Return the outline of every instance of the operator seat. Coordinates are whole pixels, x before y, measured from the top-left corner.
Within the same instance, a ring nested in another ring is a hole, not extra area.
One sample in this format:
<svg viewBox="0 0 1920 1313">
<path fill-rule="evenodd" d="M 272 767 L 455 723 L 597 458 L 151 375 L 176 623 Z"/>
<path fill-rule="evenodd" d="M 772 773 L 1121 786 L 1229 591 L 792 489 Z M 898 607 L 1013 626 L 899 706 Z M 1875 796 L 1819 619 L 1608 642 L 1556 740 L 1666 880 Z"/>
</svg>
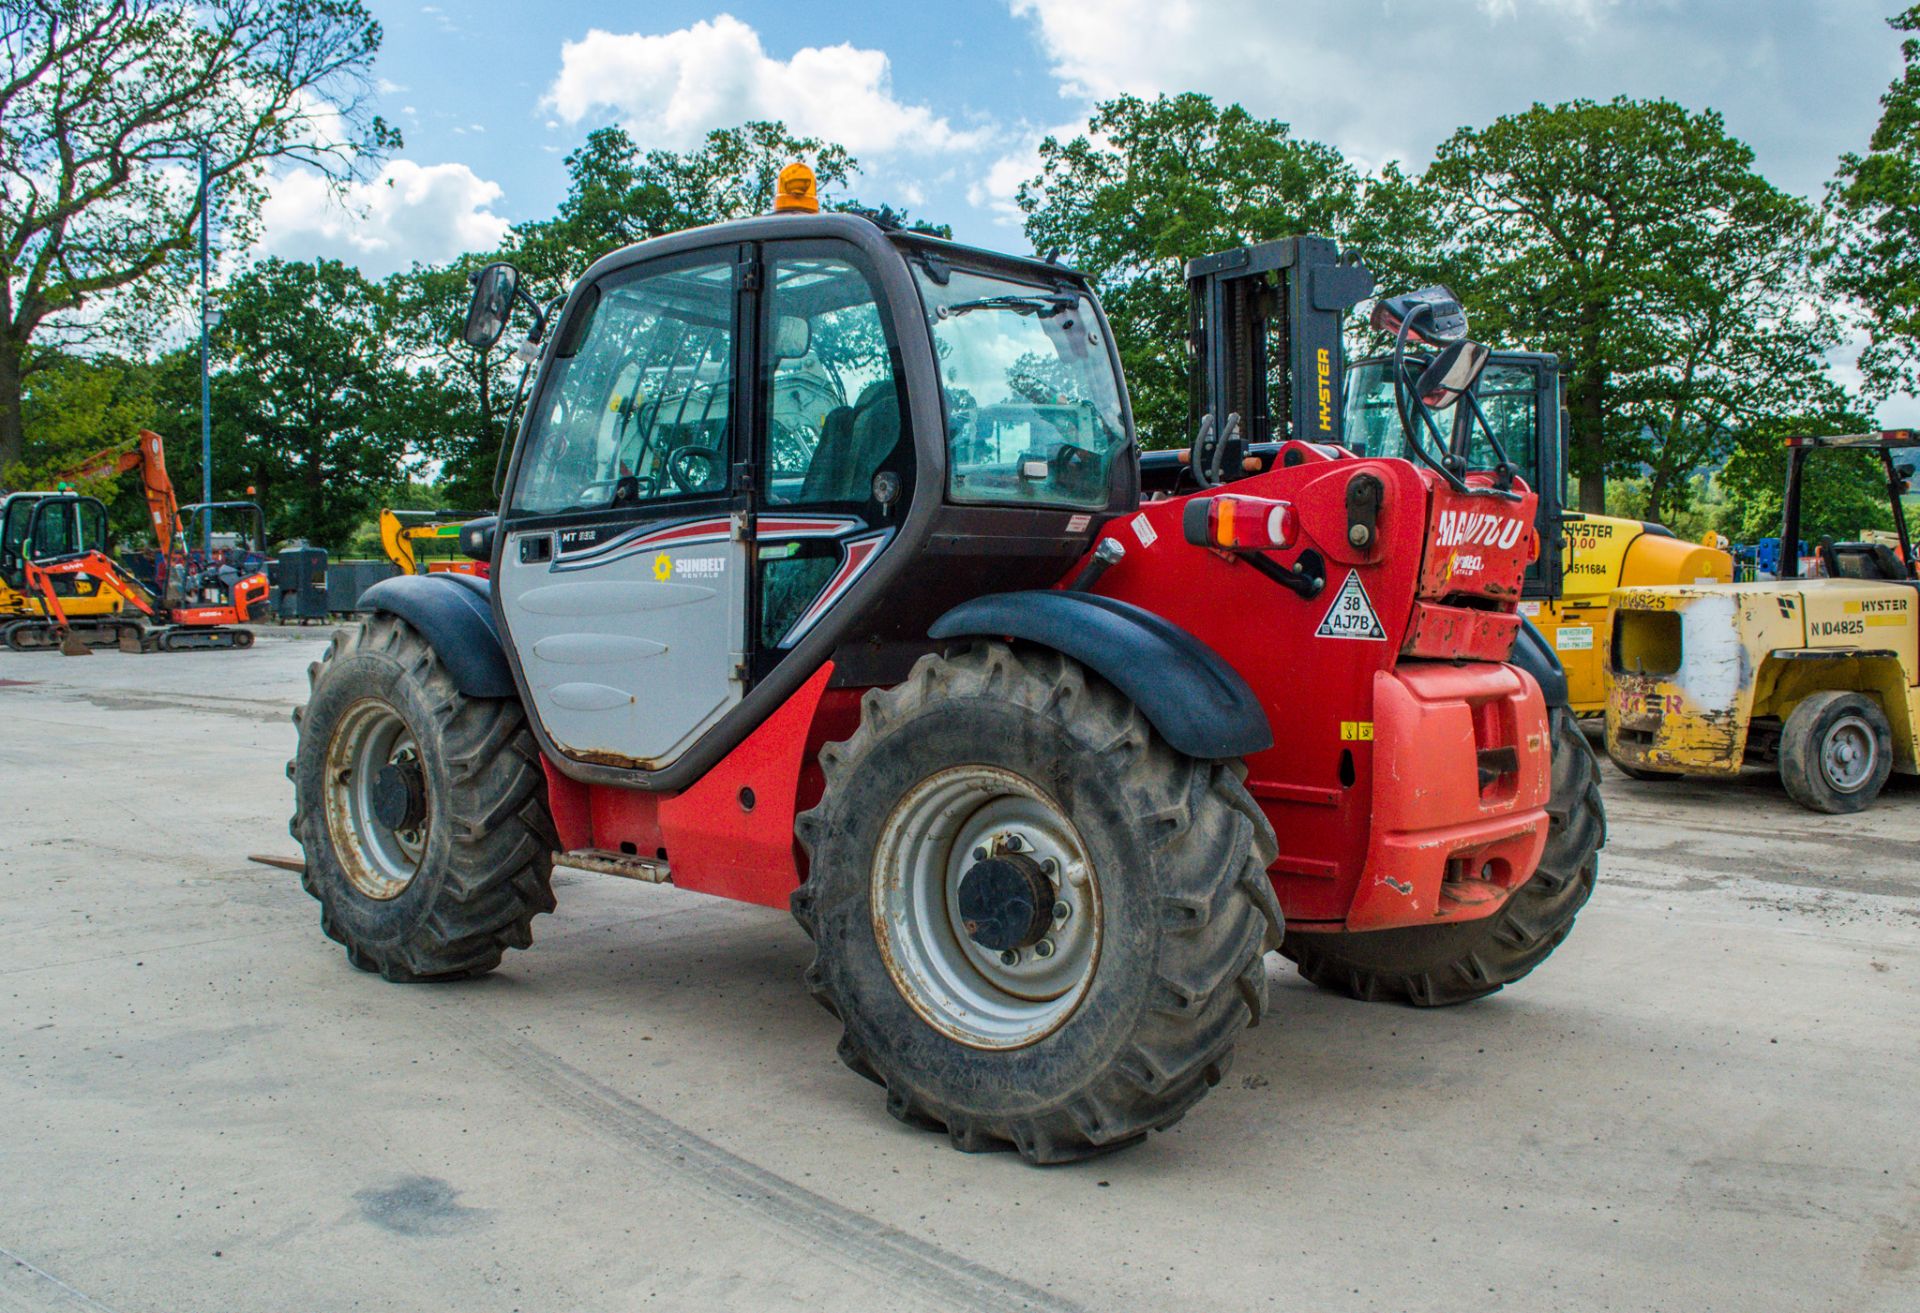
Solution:
<svg viewBox="0 0 1920 1313">
<path fill-rule="evenodd" d="M 852 408 L 840 407 L 829 413 L 823 425 L 822 437 L 809 464 L 799 500 L 806 503 L 843 502 L 865 503 L 871 496 L 872 479 L 900 438 L 900 414 L 897 393 L 892 379 L 880 379 L 864 387 Z"/>
</svg>

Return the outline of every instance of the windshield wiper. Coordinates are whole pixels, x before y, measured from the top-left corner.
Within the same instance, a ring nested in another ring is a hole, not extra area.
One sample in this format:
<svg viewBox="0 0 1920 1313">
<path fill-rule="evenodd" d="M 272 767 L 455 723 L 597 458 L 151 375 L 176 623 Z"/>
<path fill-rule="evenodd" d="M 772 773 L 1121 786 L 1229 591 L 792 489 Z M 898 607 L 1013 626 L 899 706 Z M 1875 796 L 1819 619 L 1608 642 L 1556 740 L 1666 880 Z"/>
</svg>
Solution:
<svg viewBox="0 0 1920 1313">
<path fill-rule="evenodd" d="M 1032 314 L 1042 318 L 1050 318 L 1077 308 L 1079 297 L 1066 294 L 1045 294 L 1023 295 L 1009 294 L 956 303 L 946 307 L 948 313 L 955 315 L 981 309 L 1006 310 L 1022 314 Z"/>
</svg>

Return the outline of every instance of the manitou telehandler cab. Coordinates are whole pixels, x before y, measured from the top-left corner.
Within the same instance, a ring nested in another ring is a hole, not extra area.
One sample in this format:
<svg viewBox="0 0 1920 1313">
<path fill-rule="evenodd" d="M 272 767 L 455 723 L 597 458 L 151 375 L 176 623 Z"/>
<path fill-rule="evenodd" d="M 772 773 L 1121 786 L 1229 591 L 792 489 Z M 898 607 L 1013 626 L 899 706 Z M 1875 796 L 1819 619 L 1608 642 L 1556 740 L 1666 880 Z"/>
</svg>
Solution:
<svg viewBox="0 0 1920 1313">
<path fill-rule="evenodd" d="M 1613 687 L 1607 714 L 1607 747 L 1617 764 L 1639 778 L 1732 777 L 1748 766 L 1776 767 L 1788 796 L 1812 810 L 1850 814 L 1872 804 L 1893 771 L 1920 774 L 1920 568 L 1903 505 L 1920 455 L 1920 436 L 1904 430 L 1844 436 L 1790 438 L 1778 578 L 1739 584 L 1628 589 L 1618 594 L 1618 620 L 1612 647 Z M 1870 461 L 1883 474 L 1894 527 L 1893 543 L 1819 539 L 1810 559 L 1801 556 L 1805 475 L 1843 460 Z"/>
<path fill-rule="evenodd" d="M 306 886 L 353 964 L 403 982 L 473 975 L 529 941 L 558 864 L 790 908 L 817 948 L 806 984 L 843 1024 L 842 1058 L 885 1089 L 888 1111 L 970 1150 L 1011 1147 L 1036 1163 L 1074 1159 L 1133 1142 L 1181 1117 L 1226 1071 L 1236 1040 L 1268 1006 L 1267 952 L 1278 947 L 1321 984 L 1361 996 L 1441 1005 L 1487 994 L 1527 973 L 1562 941 L 1591 888 L 1604 828 L 1592 755 L 1571 721 L 1550 651 L 1514 652 L 1522 576 L 1536 549 L 1533 493 L 1509 472 L 1474 471 L 1430 438 L 1485 356 L 1440 292 L 1382 301 L 1378 319 L 1435 357 L 1396 376 L 1421 459 L 1360 459 L 1339 446 L 1340 320 L 1373 281 L 1320 238 L 1287 240 L 1194 262 L 1208 408 L 1190 458 L 1211 480 L 1202 491 L 1143 504 L 1131 416 L 1110 329 L 1086 280 L 1069 269 L 805 209 L 807 180 L 790 171 L 796 211 L 673 234 L 607 255 L 587 272 L 549 324 L 504 264 L 480 274 L 466 335 L 487 346 L 524 303 L 540 357 L 527 418 L 516 435 L 498 518 L 465 531 L 493 577 L 401 576 L 368 590 L 372 618 L 340 633 L 314 674 L 290 771 Z M 1284 438 L 1269 469 L 1246 472 L 1236 430 Z"/>
</svg>

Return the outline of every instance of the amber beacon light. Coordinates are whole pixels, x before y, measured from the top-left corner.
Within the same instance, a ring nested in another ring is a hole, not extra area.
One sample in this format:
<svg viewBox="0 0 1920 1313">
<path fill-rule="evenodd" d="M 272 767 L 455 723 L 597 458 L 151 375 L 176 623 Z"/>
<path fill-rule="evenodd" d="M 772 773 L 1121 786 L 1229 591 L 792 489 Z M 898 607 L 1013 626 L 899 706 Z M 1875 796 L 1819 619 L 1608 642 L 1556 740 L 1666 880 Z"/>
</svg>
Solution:
<svg viewBox="0 0 1920 1313">
<path fill-rule="evenodd" d="M 796 162 L 784 167 L 778 176 L 774 201 L 775 213 L 818 213 L 819 205 L 816 179 L 812 170 L 803 163 Z"/>
</svg>

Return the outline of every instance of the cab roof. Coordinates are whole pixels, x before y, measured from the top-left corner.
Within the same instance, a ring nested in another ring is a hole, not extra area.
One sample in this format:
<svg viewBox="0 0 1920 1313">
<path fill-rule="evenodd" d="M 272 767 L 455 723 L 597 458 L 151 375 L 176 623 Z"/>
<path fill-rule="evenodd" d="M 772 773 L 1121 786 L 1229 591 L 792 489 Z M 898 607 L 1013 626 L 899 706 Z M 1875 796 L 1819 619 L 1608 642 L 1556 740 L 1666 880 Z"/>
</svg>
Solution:
<svg viewBox="0 0 1920 1313">
<path fill-rule="evenodd" d="M 1056 262 L 968 245 L 927 234 L 881 224 L 861 213 L 839 211 L 761 215 L 692 228 L 649 239 L 612 251 L 595 261 L 583 277 L 584 281 L 640 261 L 693 249 L 725 244 L 793 239 L 839 238 L 870 249 L 883 243 L 905 254 L 942 259 L 962 265 L 989 265 L 1030 278 L 1087 285 L 1089 280 L 1081 272 Z"/>
<path fill-rule="evenodd" d="M 1785 439 L 1786 446 L 1808 448 L 1850 448 L 1876 450 L 1906 449 L 1920 447 L 1920 435 L 1911 430 L 1902 429 L 1845 435 L 1807 435 L 1791 436 Z"/>
</svg>

